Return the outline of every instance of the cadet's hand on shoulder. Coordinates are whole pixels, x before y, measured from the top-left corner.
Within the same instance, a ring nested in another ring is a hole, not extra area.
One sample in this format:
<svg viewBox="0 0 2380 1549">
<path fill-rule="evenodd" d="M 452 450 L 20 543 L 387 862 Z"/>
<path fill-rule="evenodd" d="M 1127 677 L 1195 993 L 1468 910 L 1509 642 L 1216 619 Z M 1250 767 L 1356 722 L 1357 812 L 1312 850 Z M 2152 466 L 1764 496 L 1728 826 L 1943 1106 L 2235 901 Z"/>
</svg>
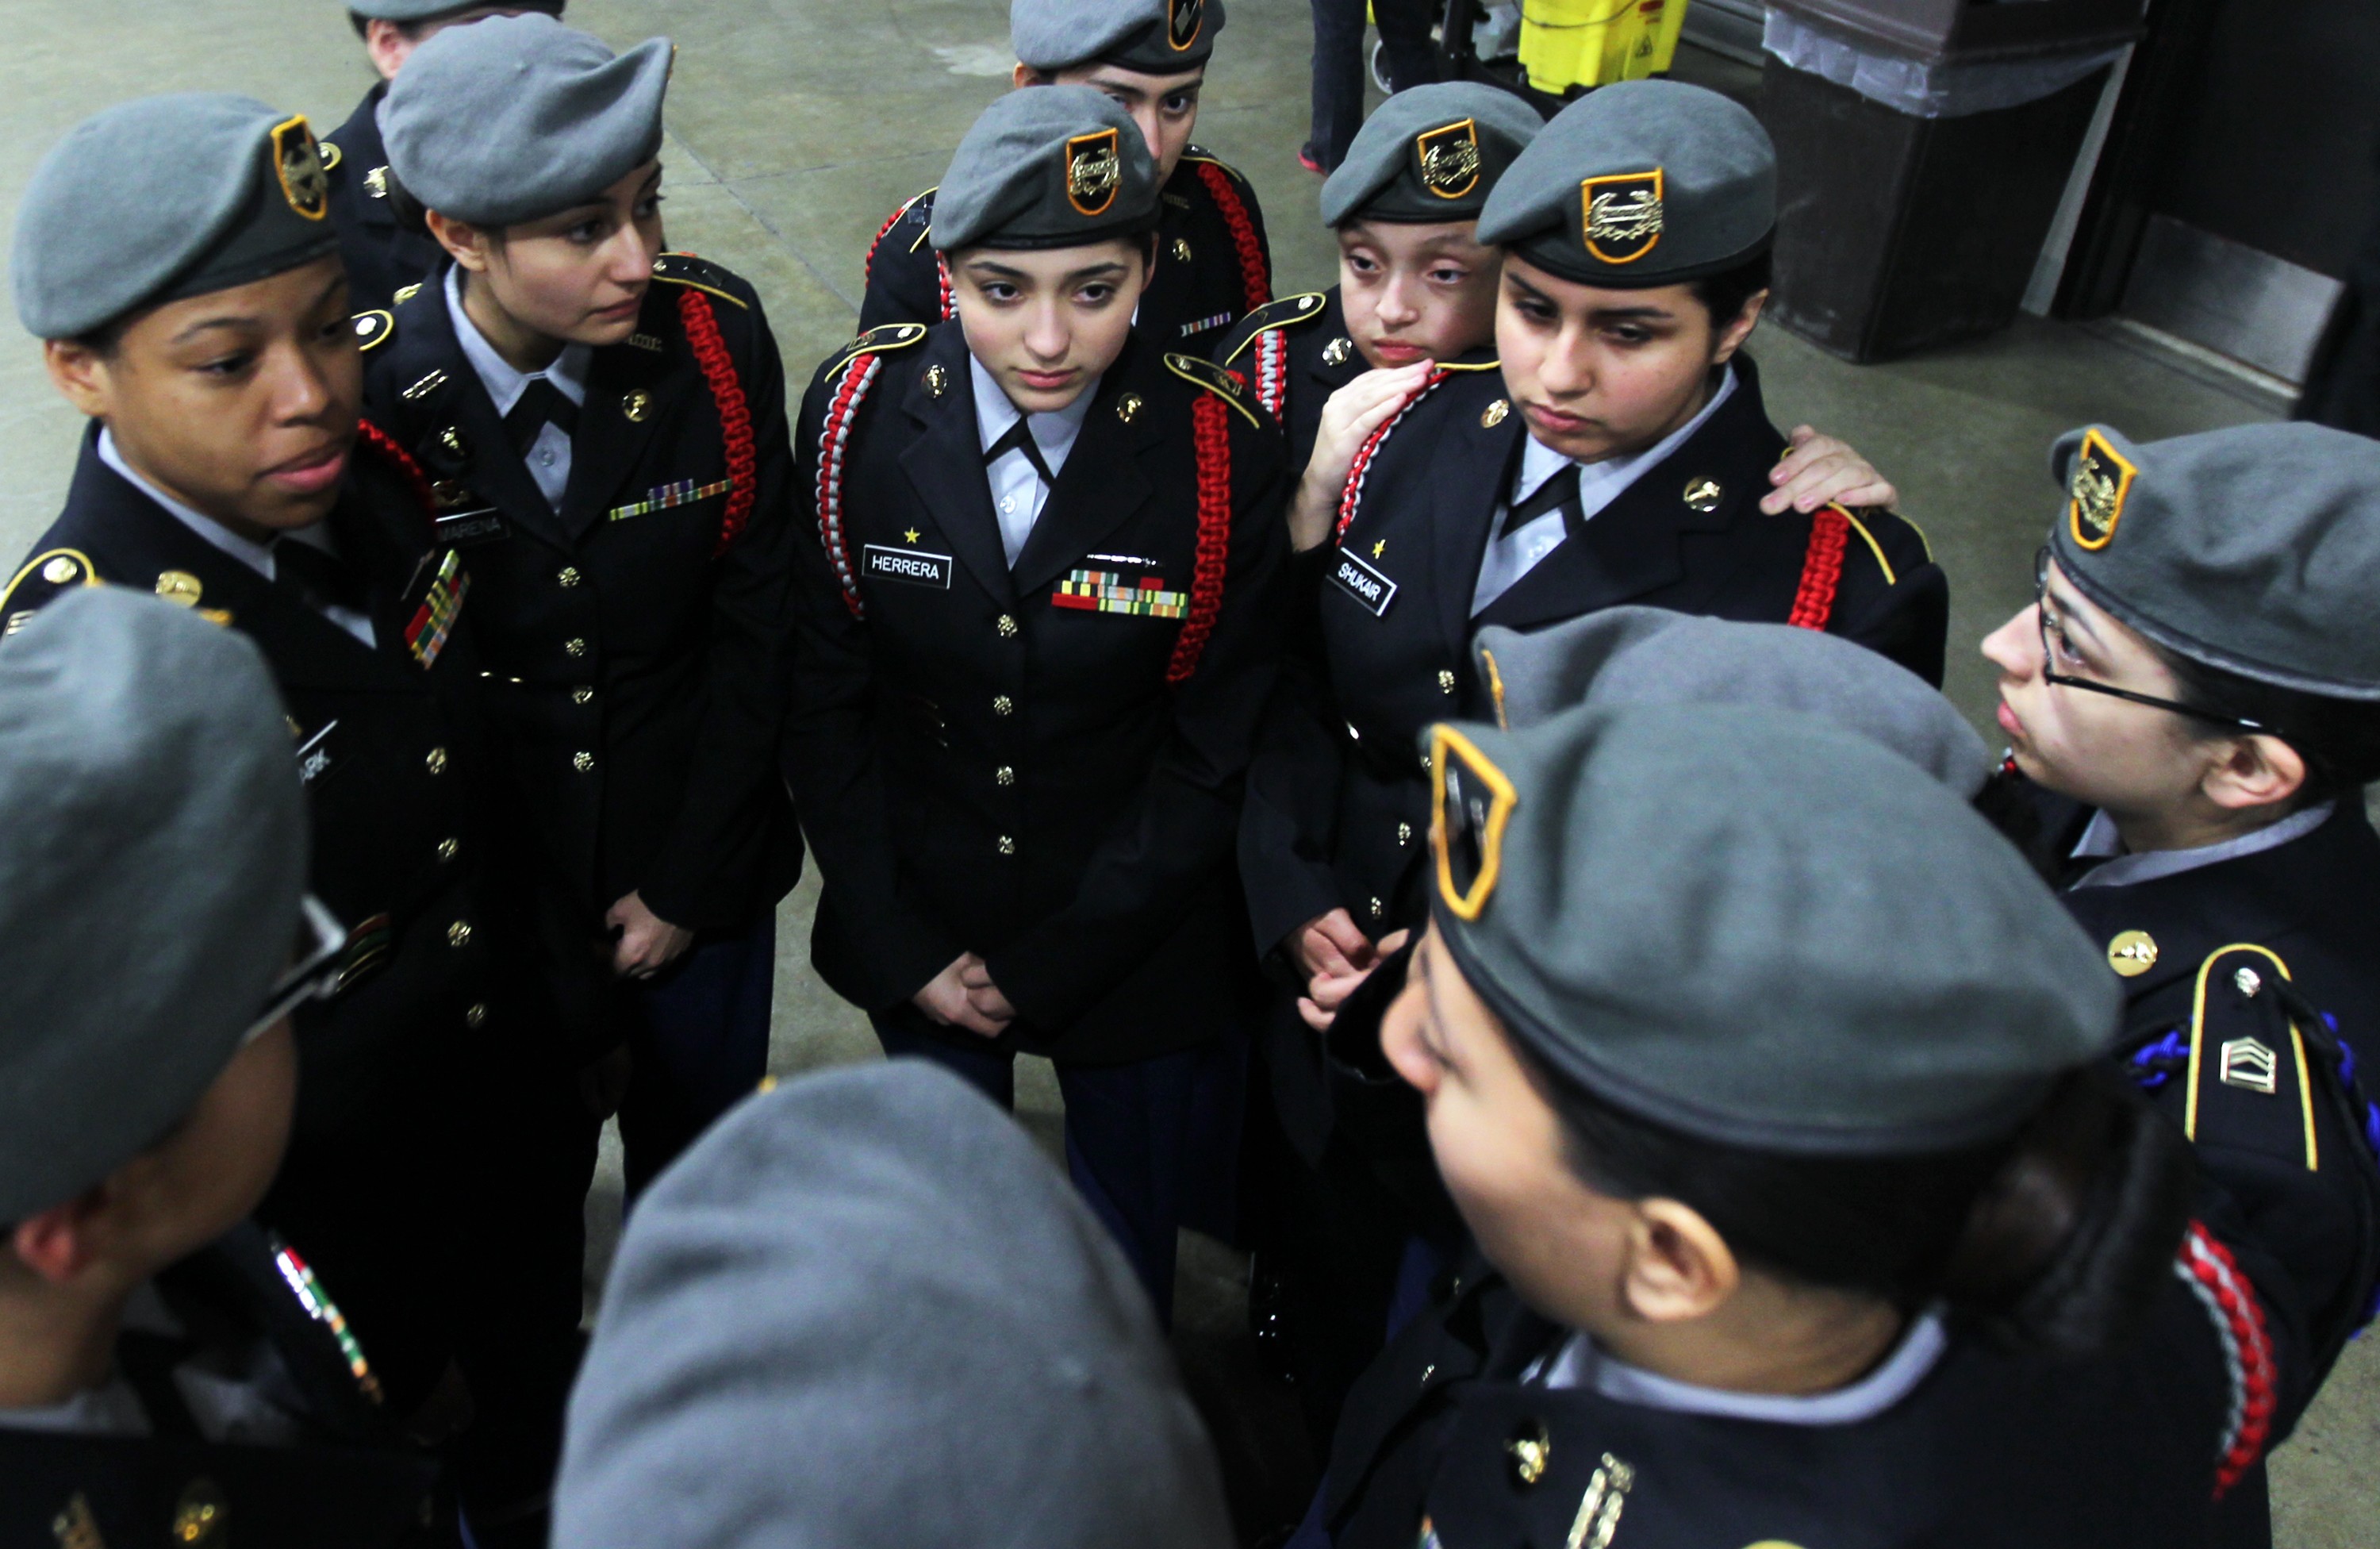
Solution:
<svg viewBox="0 0 2380 1549">
<path fill-rule="evenodd" d="M 1762 512 L 1779 516 L 1790 509 L 1808 514 L 1832 503 L 1851 507 L 1892 507 L 1899 499 L 1897 489 L 1847 443 L 1819 433 L 1807 424 L 1796 427 L 1791 434 L 1789 452 L 1769 473 L 1775 489 L 1760 501 Z"/>
<path fill-rule="evenodd" d="M 661 919 L 644 904 L 638 893 L 633 891 L 615 903 L 606 914 L 605 924 L 618 933 L 613 948 L 613 967 L 616 975 L 648 980 L 691 946 L 694 933 Z"/>
<path fill-rule="evenodd" d="M 1435 368 L 1435 362 L 1426 359 L 1404 367 L 1369 371 L 1336 391 L 1327 402 L 1318 427 L 1315 446 L 1292 508 L 1291 536 L 1293 548 L 1302 551 L 1317 547 L 1329 538 L 1354 460 L 1366 440 L 1390 419 Z"/>
<path fill-rule="evenodd" d="M 993 986 L 979 957 L 970 952 L 962 954 L 911 997 L 914 1003 L 931 1021 L 942 1026 L 961 1028 L 987 1038 L 1000 1037 L 1015 1014 Z M 978 1009 L 966 976 L 976 975 L 1002 1014 L 995 1018 Z"/>
</svg>

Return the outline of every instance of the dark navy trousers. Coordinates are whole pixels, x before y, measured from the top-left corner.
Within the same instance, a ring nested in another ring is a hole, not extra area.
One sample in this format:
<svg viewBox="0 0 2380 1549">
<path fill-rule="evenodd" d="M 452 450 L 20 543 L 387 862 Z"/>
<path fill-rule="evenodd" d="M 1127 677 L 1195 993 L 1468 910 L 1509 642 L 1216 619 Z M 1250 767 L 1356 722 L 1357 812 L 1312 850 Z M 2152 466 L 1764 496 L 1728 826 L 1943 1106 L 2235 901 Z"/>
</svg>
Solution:
<svg viewBox="0 0 2380 1549">
<path fill-rule="evenodd" d="M 767 1070 L 775 953 L 775 917 L 772 909 L 743 931 L 703 933 L 684 956 L 650 981 L 632 988 L 635 1008 L 628 1037 L 633 1073 L 619 1114 L 628 1195 L 632 1200 L 717 1117 L 756 1089 Z"/>
</svg>

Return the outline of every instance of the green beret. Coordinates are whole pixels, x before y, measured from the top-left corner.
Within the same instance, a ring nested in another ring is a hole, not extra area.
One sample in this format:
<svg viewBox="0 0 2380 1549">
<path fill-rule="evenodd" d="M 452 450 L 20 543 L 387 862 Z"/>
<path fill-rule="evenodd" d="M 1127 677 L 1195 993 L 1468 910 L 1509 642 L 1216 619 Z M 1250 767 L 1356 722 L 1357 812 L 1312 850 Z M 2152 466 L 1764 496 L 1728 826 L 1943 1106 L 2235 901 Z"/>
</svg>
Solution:
<svg viewBox="0 0 2380 1549">
<path fill-rule="evenodd" d="M 1815 716 L 1899 753 L 1961 796 L 1972 798 L 1992 772 L 1990 750 L 1957 709 L 1922 678 L 1872 650 L 1822 631 L 1770 623 L 1740 622 L 1632 604 L 1602 609 L 1529 634 L 1490 625 L 1472 643 L 1479 680 L 1490 686 L 1500 724 L 1517 730 L 1580 704 L 1725 704 L 1792 711 Z"/>
<path fill-rule="evenodd" d="M 424 207 L 473 225 L 498 227 L 538 219 L 590 201 L 660 152 L 662 134 L 662 106 L 674 53 L 669 39 L 653 38 L 617 56 L 601 40 L 540 14 L 499 18 L 439 31 L 415 50 L 392 84 L 381 113 L 390 166 L 405 189 Z"/>
<path fill-rule="evenodd" d="M 246 97 L 221 93 L 191 93 L 146 98 L 107 108 L 76 127 L 42 159 L 18 208 L 10 270 L 18 316 L 29 332 L 48 340 L 84 336 L 140 309 L 249 284 L 334 252 L 338 239 L 328 217 L 328 183 L 308 120 Z"/>
<path fill-rule="evenodd" d="M 0 1019 L 0 1221 L 11 1221 L 71 1199 L 166 1135 L 221 1074 L 291 958 L 308 867 L 304 797 L 278 694 L 259 650 L 246 638 L 171 604 L 130 591 L 95 587 L 68 592 L 0 644 L 0 981 L 7 983 L 8 1014 Z"/>
<path fill-rule="evenodd" d="M 2057 564 L 2087 597 L 2144 637 L 2190 659 L 2261 682 L 2340 699 L 2380 701 L 2380 629 L 2370 627 L 2374 579 L 2380 576 L 2380 442 L 2308 422 L 2247 425 L 2140 445 L 2104 426 L 2084 427 L 2059 439 L 2052 454 L 2052 473 L 2068 492 L 2049 537 Z"/>
<path fill-rule="evenodd" d="M 1090 86 L 1052 85 L 1014 91 L 994 101 L 969 128 L 936 193 L 929 238 L 936 250 L 947 253 L 969 248 L 1042 249 L 1084 245 L 1152 229 L 1159 214 L 1156 167 L 1138 128 L 1114 101 Z"/>
<path fill-rule="evenodd" d="M 2103 1055 L 2117 1034 L 2120 994 L 2101 956 L 2019 853 L 1956 793 L 1868 738 L 1791 712 L 1697 704 L 1577 708 L 1520 731 L 1440 725 L 1428 734 L 1441 815 L 1434 828 L 1433 918 L 1467 979 L 1517 1041 L 1555 1071 L 1647 1121 L 1724 1145 L 1801 1153 L 1890 1156 L 1960 1148 L 2010 1134 L 2060 1074 Z"/>
<path fill-rule="evenodd" d="M 1604 287 L 1644 288 L 1680 283 L 1732 269 L 1767 249 L 1777 222 L 1776 156 L 1771 140 L 1748 110 L 1718 92 L 1671 80 L 1636 80 L 1602 87 L 1564 108 L 1518 158 L 1488 200 L 1477 227 L 1481 242 L 1508 247 L 1526 262 L 1565 279 Z"/>
<path fill-rule="evenodd" d="M 345 8 L 358 18 L 408 24 L 438 20 L 479 8 L 486 0 L 348 0 Z M 525 11 L 536 11 L 557 16 L 564 12 L 566 0 L 504 0 L 505 4 Z"/>
<path fill-rule="evenodd" d="M 1223 0 L 1011 0 L 1012 43 L 1021 63 L 1043 76 L 1091 64 L 1112 64 L 1150 75 L 1176 75 L 1205 67 L 1225 18 Z"/>
<path fill-rule="evenodd" d="M 1358 218 L 1389 222 L 1431 223 L 1475 220 L 1500 177 L 1544 127 L 1536 112 L 1509 91 L 1478 82 L 1443 82 L 1413 88 L 1394 94 L 1363 124 L 1342 163 L 1323 186 L 1320 207 L 1325 225 L 1336 228 Z"/>
</svg>

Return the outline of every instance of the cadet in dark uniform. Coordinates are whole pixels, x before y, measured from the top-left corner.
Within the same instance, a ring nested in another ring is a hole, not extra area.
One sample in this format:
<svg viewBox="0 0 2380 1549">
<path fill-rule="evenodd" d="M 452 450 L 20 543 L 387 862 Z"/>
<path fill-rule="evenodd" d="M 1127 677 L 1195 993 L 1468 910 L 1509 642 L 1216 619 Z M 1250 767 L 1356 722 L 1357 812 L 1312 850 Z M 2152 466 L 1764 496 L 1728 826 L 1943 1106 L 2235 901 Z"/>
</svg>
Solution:
<svg viewBox="0 0 2380 1549">
<path fill-rule="evenodd" d="M 2252 425 L 2140 445 L 2098 425 L 2062 438 L 2053 458 L 2068 494 L 2039 562 L 2040 600 L 1984 642 L 2002 675 L 1999 722 L 2011 739 L 2010 782 L 2030 799 L 2034 851 L 2125 993 L 2123 1058 L 2159 1108 L 2195 1141 L 2204 1170 L 2237 1213 L 2237 1225 L 2286 1265 L 2307 1308 L 2316 1380 L 2371 1314 L 2380 1270 L 2380 1121 L 2355 1074 L 2360 1056 L 2380 1055 L 2380 846 L 2363 811 L 2362 787 L 2380 775 L 2380 633 L 2370 625 L 2369 587 L 2380 568 L 2380 444 L 2325 427 Z M 2268 1542 L 2259 1472 L 2253 1507 L 2230 1542 Z"/>
<path fill-rule="evenodd" d="M 336 994 L 297 1018 L 305 1080 L 289 1159 L 261 1214 L 336 1277 L 358 1327 L 376 1346 L 392 1407 L 432 1435 L 451 1430 L 465 1409 L 448 1367 L 458 1357 L 484 1422 L 463 1445 L 477 1449 L 497 1433 L 519 1383 L 502 1367 L 520 1340 L 512 1299 L 488 1299 L 484 1278 L 518 1268 L 510 1246 L 536 1229 L 488 1152 L 522 1101 L 516 1065 L 546 1050 L 552 1021 L 502 945 L 517 908 L 498 861 L 477 711 L 482 681 L 468 623 L 473 567 L 434 531 L 421 473 L 375 426 L 358 424 L 363 348 L 384 348 L 385 315 L 351 322 L 317 152 L 305 120 L 244 98 L 189 94 L 109 108 L 76 129 L 45 159 L 19 211 L 12 268 L 20 318 L 43 345 L 53 381 L 91 421 L 65 509 L 10 579 L 0 614 L 13 630 L 57 595 L 104 582 L 153 593 L 257 640 L 282 687 L 292 750 L 311 800 L 313 889 L 346 929 Z M 557 1407 L 568 1368 L 560 1359 L 546 1384 Z M 153 148 L 136 167 L 120 154 L 127 142 Z M 556 1338 L 576 1333 L 576 1289 Z"/>
<path fill-rule="evenodd" d="M 1271 269 L 1262 214 L 1253 188 L 1240 173 L 1190 141 L 1208 58 L 1225 18 L 1222 0 L 1011 0 L 1011 23 L 1018 88 L 1058 83 L 1090 85 L 1114 99 L 1139 128 L 1161 184 L 1153 274 L 1139 303 L 1136 324 L 1153 348 L 1208 354 L 1221 330 L 1271 299 Z M 952 288 L 929 238 L 937 190 L 929 189 L 901 205 L 881 228 L 867 260 L 861 330 L 901 322 L 929 323 L 953 316 Z"/>
<path fill-rule="evenodd" d="M 655 38 L 619 56 L 595 38 L 537 15 L 492 18 L 431 37 L 399 73 L 383 113 L 398 199 L 438 237 L 449 257 L 424 289 L 399 307 L 367 376 L 368 402 L 428 470 L 476 578 L 475 606 L 493 687 L 492 712 L 545 882 L 544 927 L 583 1060 L 607 1056 L 625 1040 L 634 1066 L 620 1115 L 631 1189 L 638 1189 L 764 1073 L 773 971 L 774 909 L 799 870 L 799 839 L 778 773 L 791 495 L 782 364 L 757 295 L 744 280 L 690 255 L 663 253 L 658 153 L 672 46 Z M 592 1165 L 597 1115 L 586 1114 L 566 1141 L 580 1193 Z M 619 980 L 587 984 L 583 966 L 605 961 Z"/>
<path fill-rule="evenodd" d="M 2255 1274 L 2272 1267 L 2189 1219 L 2192 1169 L 2181 1140 L 2105 1065 L 2118 999 L 2097 953 L 2015 854 L 1958 793 L 1867 738 L 1791 713 L 1696 704 L 1574 709 L 1524 732 L 1441 724 L 1425 740 L 1436 774 L 1430 925 L 1380 1036 L 1388 1060 L 1422 1094 L 1435 1164 L 1480 1250 L 1352 1395 L 1321 1498 L 1301 1541 L 1352 1548 L 1533 1544 L 2170 1545 L 2208 1543 L 2216 1508 L 2305 1399 L 2295 1327 Z"/>
<path fill-rule="evenodd" d="M 959 286 L 959 320 L 931 328 L 897 323 L 864 335 L 818 372 L 801 413 L 802 491 L 815 493 L 816 521 L 804 523 L 789 767 L 825 880 L 812 951 L 826 982 L 870 1013 L 886 1050 L 944 1062 L 1006 1104 L 1015 1051 L 1050 1055 L 1059 1066 L 1072 1173 L 1165 1309 L 1195 1111 L 1223 1032 L 1245 1012 L 1251 956 L 1230 866 L 1242 771 L 1277 654 L 1282 472 L 1278 430 L 1238 379 L 1200 359 L 1157 349 L 1130 320 L 1147 276 L 1159 191 L 1148 152 L 1123 109 L 1089 88 L 1050 87 L 997 101 L 963 140 L 938 203 L 932 237 Z"/>
<path fill-rule="evenodd" d="M 565 0 L 536 0 L 508 5 L 455 4 L 453 0 L 349 0 L 349 19 L 381 78 L 345 122 L 320 144 L 324 169 L 329 177 L 331 217 L 347 269 L 352 306 L 358 311 L 391 308 L 398 295 L 422 281 L 437 265 L 443 254 L 428 236 L 401 223 L 389 201 L 388 167 L 379 114 L 391 81 L 418 44 L 440 30 L 492 16 L 540 11 L 560 17 Z"/>
<path fill-rule="evenodd" d="M 253 642 L 142 592 L 78 588 L 0 644 L 0 970 L 10 990 L 0 1029 L 0 1540 L 13 1545 L 423 1546 L 458 1543 L 451 1495 L 433 1459 L 404 1444 L 381 1379 L 302 1254 L 242 1220 L 266 1191 L 292 1126 L 300 1064 L 289 1012 L 334 988 L 344 961 L 336 924 L 305 894 L 308 816 L 273 677 Z"/>
</svg>

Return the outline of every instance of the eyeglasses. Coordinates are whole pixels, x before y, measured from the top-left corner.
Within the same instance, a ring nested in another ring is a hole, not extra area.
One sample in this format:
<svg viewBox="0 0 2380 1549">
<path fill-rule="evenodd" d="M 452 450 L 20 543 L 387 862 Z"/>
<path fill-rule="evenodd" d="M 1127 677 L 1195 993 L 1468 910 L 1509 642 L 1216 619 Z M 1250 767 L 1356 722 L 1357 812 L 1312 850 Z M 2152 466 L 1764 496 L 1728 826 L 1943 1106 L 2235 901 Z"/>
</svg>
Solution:
<svg viewBox="0 0 2380 1549">
<path fill-rule="evenodd" d="M 2052 665 L 2057 658 L 2050 640 L 2053 627 L 2062 633 L 2063 626 L 2052 610 L 2046 592 L 2046 578 L 2053 556 L 2051 546 L 2044 545 L 2037 551 L 2035 565 L 2036 614 L 2043 653 L 2042 678 L 2048 684 L 2085 690 L 2242 731 L 2276 735 L 2268 726 L 2252 719 L 2234 716 L 2058 672 Z"/>
<path fill-rule="evenodd" d="M 1461 920 L 1476 920 L 1495 887 L 1500 869 L 1500 849 L 1505 828 L 1518 798 L 1511 782 L 1467 738 L 1442 724 L 1431 728 L 1430 764 L 1434 781 L 1432 838 L 1440 893 L 1448 908 Z"/>
<path fill-rule="evenodd" d="M 261 1009 L 241 1038 L 243 1045 L 251 1043 L 308 1001 L 331 996 L 336 987 L 347 942 L 346 930 L 322 902 L 309 895 L 301 900 L 301 927 L 297 945 L 296 962 L 277 979 Z"/>
</svg>

